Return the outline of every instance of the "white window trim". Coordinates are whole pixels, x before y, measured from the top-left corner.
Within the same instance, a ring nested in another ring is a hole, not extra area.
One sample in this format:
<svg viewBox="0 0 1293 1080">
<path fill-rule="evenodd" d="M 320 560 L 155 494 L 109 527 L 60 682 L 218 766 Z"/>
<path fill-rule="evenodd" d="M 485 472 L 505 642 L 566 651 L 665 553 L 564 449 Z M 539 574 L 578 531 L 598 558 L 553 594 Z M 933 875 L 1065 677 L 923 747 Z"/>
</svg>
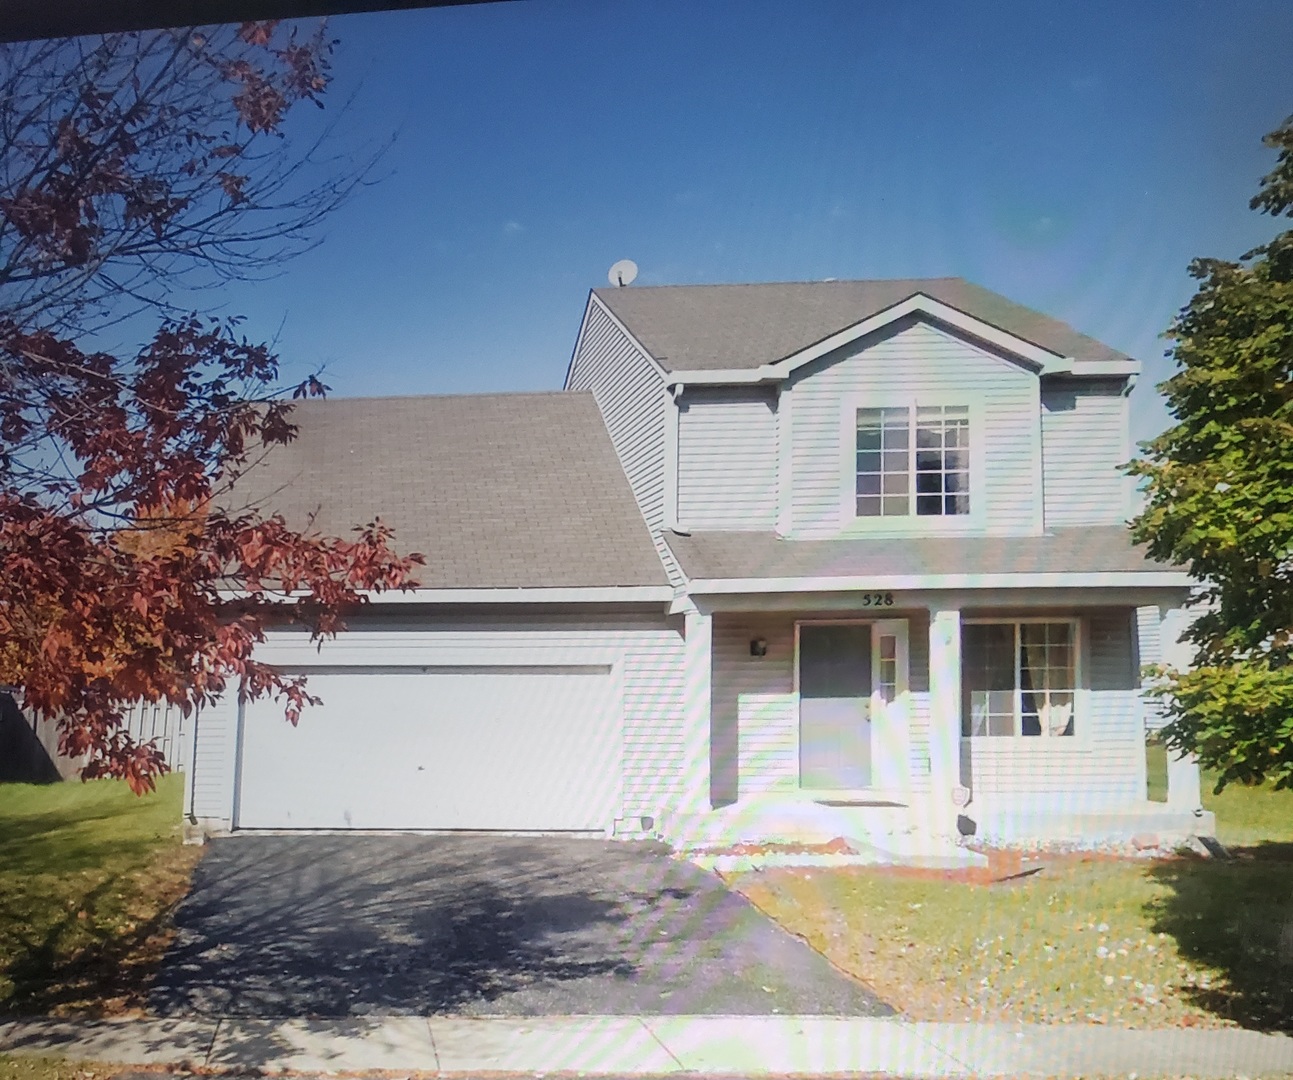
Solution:
<svg viewBox="0 0 1293 1080">
<path fill-rule="evenodd" d="M 840 488 L 839 497 L 840 531 L 845 534 L 868 535 L 956 534 L 980 532 L 986 527 L 986 469 L 985 434 L 981 404 L 970 395 L 963 392 L 932 391 L 927 393 L 877 394 L 858 393 L 846 396 L 841 403 L 840 428 Z M 915 408 L 949 406 L 968 408 L 969 417 L 970 459 L 970 513 L 965 515 L 909 515 L 898 517 L 859 517 L 856 512 L 856 467 L 857 411 L 866 408 L 907 408 L 912 414 L 911 439 L 915 438 Z"/>
<path fill-rule="evenodd" d="M 1022 735 L 1022 712 L 1018 648 L 1015 652 L 1015 679 L 1014 698 L 1016 731 L 1012 736 L 994 735 L 960 735 L 961 742 L 988 746 L 1024 743 L 1031 747 L 1047 747 L 1055 751 L 1067 749 L 1087 748 L 1091 745 L 1089 690 L 1086 684 L 1086 659 L 1087 647 L 1082 618 L 1075 616 L 1013 616 L 962 618 L 962 625 L 1012 625 L 1052 623 L 1066 623 L 1071 626 L 1074 649 L 1074 732 L 1072 736 Z M 958 688 L 958 713 L 963 732 L 964 716 L 960 714 L 964 704 L 963 682 Z"/>
</svg>

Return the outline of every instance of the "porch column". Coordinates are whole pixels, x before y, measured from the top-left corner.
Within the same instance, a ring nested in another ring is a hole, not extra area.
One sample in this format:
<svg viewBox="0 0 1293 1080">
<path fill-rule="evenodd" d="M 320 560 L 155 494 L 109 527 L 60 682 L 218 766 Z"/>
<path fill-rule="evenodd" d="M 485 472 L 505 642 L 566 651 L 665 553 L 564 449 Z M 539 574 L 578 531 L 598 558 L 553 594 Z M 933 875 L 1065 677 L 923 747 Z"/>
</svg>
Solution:
<svg viewBox="0 0 1293 1080">
<path fill-rule="evenodd" d="M 678 810 L 683 813 L 702 813 L 710 810 L 711 677 L 712 667 L 712 615 L 694 608 L 685 613 L 685 638 L 683 724 L 682 796 Z"/>
<path fill-rule="evenodd" d="M 931 610 L 929 634 L 929 676 L 930 698 L 929 752 L 930 772 L 929 828 L 938 835 L 956 836 L 957 807 L 953 801 L 953 792 L 960 782 L 961 686 L 961 612 L 954 607 Z"/>
<path fill-rule="evenodd" d="M 1191 812 L 1201 809 L 1201 779 L 1197 758 L 1191 754 L 1177 754 L 1169 750 L 1167 759 L 1168 781 L 1167 803 L 1170 807 Z M 1162 610 L 1160 625 L 1160 661 L 1166 665 L 1181 670 L 1190 670 L 1194 661 L 1193 645 L 1180 639 L 1197 615 L 1194 611 L 1181 607 L 1172 607 Z"/>
<path fill-rule="evenodd" d="M 1201 808 L 1201 786 L 1200 771 L 1197 760 L 1192 754 L 1179 755 L 1169 750 L 1167 764 L 1167 802 L 1170 808 L 1193 812 Z"/>
</svg>

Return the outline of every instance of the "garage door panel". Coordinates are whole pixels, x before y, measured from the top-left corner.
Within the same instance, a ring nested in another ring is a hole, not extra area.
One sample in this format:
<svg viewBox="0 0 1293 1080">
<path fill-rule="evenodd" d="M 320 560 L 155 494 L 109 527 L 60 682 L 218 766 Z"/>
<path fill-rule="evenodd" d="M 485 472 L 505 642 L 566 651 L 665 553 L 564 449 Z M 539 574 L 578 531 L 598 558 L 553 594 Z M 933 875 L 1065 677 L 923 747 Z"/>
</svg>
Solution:
<svg viewBox="0 0 1293 1080">
<path fill-rule="evenodd" d="M 309 673 L 309 688 L 324 704 L 305 710 L 296 729 L 283 720 L 281 704 L 250 702 L 243 715 L 238 826 L 245 828 L 596 830 L 608 828 L 615 814 L 620 779 L 621 728 L 609 670 L 605 668 L 331 669 Z"/>
</svg>

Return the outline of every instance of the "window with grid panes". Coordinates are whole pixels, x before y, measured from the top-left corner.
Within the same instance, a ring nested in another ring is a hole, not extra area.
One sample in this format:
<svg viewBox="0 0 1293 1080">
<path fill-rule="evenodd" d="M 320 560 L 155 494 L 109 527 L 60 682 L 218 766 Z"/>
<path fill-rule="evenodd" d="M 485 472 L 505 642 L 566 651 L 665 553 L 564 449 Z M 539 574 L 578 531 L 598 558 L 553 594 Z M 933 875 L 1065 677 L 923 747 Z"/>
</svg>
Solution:
<svg viewBox="0 0 1293 1080">
<path fill-rule="evenodd" d="M 966 737 L 993 736 L 1060 737 L 1073 736 L 1076 687 L 1076 624 L 1070 621 L 1023 620 L 966 623 L 962 630 L 962 734 Z"/>
<path fill-rule="evenodd" d="M 969 411 L 967 406 L 892 407 L 857 409 L 856 446 L 856 513 L 858 517 L 939 516 L 970 514 Z"/>
</svg>

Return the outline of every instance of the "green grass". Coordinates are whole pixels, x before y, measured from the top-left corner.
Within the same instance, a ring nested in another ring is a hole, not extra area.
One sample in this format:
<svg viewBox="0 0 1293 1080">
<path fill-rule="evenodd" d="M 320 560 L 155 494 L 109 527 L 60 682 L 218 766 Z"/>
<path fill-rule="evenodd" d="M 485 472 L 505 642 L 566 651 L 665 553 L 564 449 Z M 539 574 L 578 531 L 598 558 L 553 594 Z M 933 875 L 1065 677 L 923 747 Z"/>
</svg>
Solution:
<svg viewBox="0 0 1293 1080">
<path fill-rule="evenodd" d="M 106 1080 L 115 1074 L 123 1071 L 120 1066 L 112 1067 L 89 1062 L 74 1061 L 63 1058 L 32 1055 L 7 1055 L 0 1052 L 0 1080 Z"/>
<path fill-rule="evenodd" d="M 1215 796 L 1205 773 L 1203 803 L 1217 815 L 1219 837 L 1236 856 L 1229 860 L 1183 857 L 1159 862 L 1052 856 L 997 869 L 977 884 L 928 873 L 858 869 L 768 871 L 735 876 L 731 883 L 785 926 L 914 1018 L 1056 1022 L 1092 1020 L 1135 1027 L 1239 1025 L 1293 1032 L 1293 792 L 1234 786 Z M 1166 760 L 1161 746 L 1149 748 L 1150 792 L 1165 796 Z"/>
<path fill-rule="evenodd" d="M 1201 777 L 1203 806 L 1216 814 L 1218 838 L 1226 846 L 1245 846 L 1270 842 L 1293 843 L 1293 791 L 1275 791 L 1270 785 L 1250 786 L 1230 784 L 1219 794 L 1213 794 L 1217 775 L 1204 769 Z M 1148 797 L 1155 801 L 1165 801 L 1167 793 L 1167 755 L 1163 744 L 1151 740 L 1146 747 Z"/>
<path fill-rule="evenodd" d="M 1058 1022 L 1087 1020 L 1141 1027 L 1238 1023 L 1293 1031 L 1293 852 L 1281 858 L 1240 858 L 1233 862 L 1181 859 L 1158 863 L 1045 857 L 1023 866 L 1037 873 L 993 884 L 973 884 L 867 869 L 765 871 L 736 877 L 733 882 L 756 905 L 916 1019 Z"/>
<path fill-rule="evenodd" d="M 139 798 L 119 781 L 70 782 L 47 785 L 0 785 L 0 1013 L 36 1013 L 84 1010 L 109 1013 L 140 1007 L 150 974 L 167 941 L 169 911 L 184 893 L 199 850 L 180 845 L 181 776 L 163 777 L 155 793 Z"/>
<path fill-rule="evenodd" d="M 1167 755 L 1165 746 L 1157 740 L 1146 738 L 1147 798 L 1152 801 L 1167 802 Z"/>
</svg>

